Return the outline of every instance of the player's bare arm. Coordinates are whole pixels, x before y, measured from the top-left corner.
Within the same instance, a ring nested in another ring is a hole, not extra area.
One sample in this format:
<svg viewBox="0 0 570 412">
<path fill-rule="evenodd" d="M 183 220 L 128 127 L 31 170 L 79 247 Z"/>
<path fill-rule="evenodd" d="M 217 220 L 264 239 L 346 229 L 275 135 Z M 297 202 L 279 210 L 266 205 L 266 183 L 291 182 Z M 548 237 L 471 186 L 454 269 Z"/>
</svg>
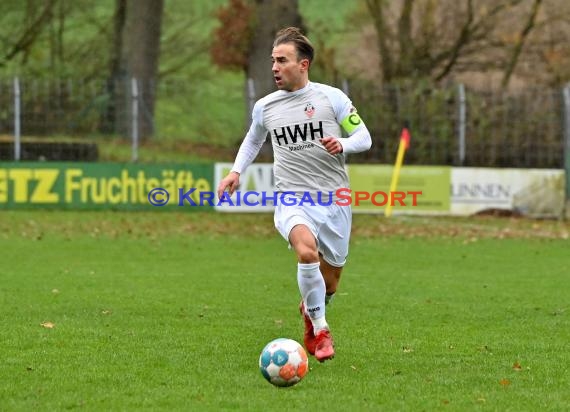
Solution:
<svg viewBox="0 0 570 412">
<path fill-rule="evenodd" d="M 234 171 L 232 171 L 225 177 L 221 180 L 218 186 L 217 191 L 218 198 L 222 198 L 223 192 L 227 190 L 231 196 L 239 186 L 239 182 L 240 174 Z"/>
</svg>

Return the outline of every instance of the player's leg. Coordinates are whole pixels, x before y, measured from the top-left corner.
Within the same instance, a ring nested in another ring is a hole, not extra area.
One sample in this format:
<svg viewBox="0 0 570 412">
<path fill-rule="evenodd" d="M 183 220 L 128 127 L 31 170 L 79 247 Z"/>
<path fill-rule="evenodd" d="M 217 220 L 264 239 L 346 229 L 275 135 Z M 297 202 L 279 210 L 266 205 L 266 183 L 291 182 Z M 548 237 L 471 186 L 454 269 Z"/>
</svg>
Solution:
<svg viewBox="0 0 570 412">
<path fill-rule="evenodd" d="M 280 203 L 276 207 L 274 218 L 276 227 L 282 236 L 289 241 L 290 247 L 294 249 L 297 255 L 298 263 L 297 280 L 302 297 L 300 308 L 305 324 L 304 342 L 308 352 L 315 355 L 318 361 L 323 361 L 335 355 L 325 316 L 325 304 L 326 286 L 320 270 L 320 261 L 316 237 L 319 229 L 326 219 L 326 214 L 324 210 L 318 210 L 313 207 L 287 206 Z"/>
<path fill-rule="evenodd" d="M 325 317 L 325 302 L 326 286 L 323 276 L 320 271 L 320 263 L 316 240 L 311 230 L 305 225 L 299 224 L 292 229 L 289 236 L 290 244 L 297 254 L 298 262 L 298 283 L 302 298 L 300 309 L 305 321 L 304 343 L 309 353 L 313 354 L 321 362 L 334 357 L 334 350 L 328 324 Z"/>
<path fill-rule="evenodd" d="M 330 206 L 334 209 L 328 209 L 326 223 L 320 226 L 318 236 L 319 262 L 319 266 L 325 282 L 325 304 L 330 301 L 337 289 L 344 264 L 345 264 L 348 253 L 351 225 L 351 210 L 340 206 Z M 334 343 L 332 337 L 328 328 L 325 333 L 316 335 L 315 357 L 319 360 L 323 358 L 327 359 L 334 356 Z"/>
<path fill-rule="evenodd" d="M 335 210 L 330 213 L 327 223 L 321 226 L 318 238 L 320 265 L 320 269 L 325 281 L 326 287 L 326 303 L 328 304 L 332 299 L 338 288 L 342 272 L 348 256 L 352 218 L 352 213 L 350 207 L 340 206 L 337 205 Z"/>
<path fill-rule="evenodd" d="M 323 276 L 320 271 L 320 263 L 316 240 L 310 229 L 306 225 L 300 224 L 294 227 L 290 232 L 289 237 L 290 244 L 297 254 L 298 264 L 298 284 L 303 300 L 305 310 L 312 320 L 313 327 L 316 334 L 321 329 L 329 328 L 325 318 L 325 303 L 326 285 Z"/>
<path fill-rule="evenodd" d="M 310 219 L 302 208 L 298 206 L 285 206 L 282 202 L 276 205 L 274 219 L 275 227 L 287 242 L 292 249 L 294 244 L 298 261 L 297 276 L 299 287 L 302 297 L 299 308 L 304 320 L 304 343 L 307 350 L 311 355 L 314 355 L 316 345 L 312 319 L 310 318 L 305 309 L 306 302 L 303 296 L 302 287 L 299 280 L 301 270 L 307 265 L 318 262 L 318 253 L 316 250 L 316 241 L 312 230 L 306 225 L 310 224 Z M 292 233 L 293 239 L 290 238 Z"/>
<path fill-rule="evenodd" d="M 293 227 L 289 233 L 289 241 L 298 258 L 298 262 L 302 264 L 310 264 L 319 263 L 319 255 L 317 247 L 317 243 L 315 237 L 307 225 L 303 224 L 298 224 Z"/>
<path fill-rule="evenodd" d="M 325 304 L 327 305 L 331 302 L 333 297 L 337 290 L 340 280 L 343 267 L 334 266 L 329 263 L 323 258 L 322 254 L 319 255 L 320 261 L 320 270 L 323 276 L 325 282 L 326 288 Z"/>
</svg>

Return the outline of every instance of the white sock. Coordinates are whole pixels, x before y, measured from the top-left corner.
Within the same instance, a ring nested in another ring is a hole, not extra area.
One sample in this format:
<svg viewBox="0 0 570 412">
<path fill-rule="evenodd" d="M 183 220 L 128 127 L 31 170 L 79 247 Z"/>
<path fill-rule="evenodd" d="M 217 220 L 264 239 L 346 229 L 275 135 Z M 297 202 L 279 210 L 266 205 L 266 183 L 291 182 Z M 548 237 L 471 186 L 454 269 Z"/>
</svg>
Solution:
<svg viewBox="0 0 570 412">
<path fill-rule="evenodd" d="M 311 319 L 313 324 L 314 334 L 316 335 L 320 330 L 325 329 L 329 329 L 329 327 L 324 316 L 320 317 L 322 318 L 315 319 Z"/>
<path fill-rule="evenodd" d="M 325 300 L 326 288 L 325 283 L 319 268 L 319 262 L 306 264 L 299 263 L 297 276 L 299 288 L 305 305 L 305 309 L 312 321 L 316 333 L 320 330 L 328 327 L 325 317 Z"/>
<path fill-rule="evenodd" d="M 327 305 L 331 303 L 335 294 L 336 293 L 332 293 L 330 294 L 326 294 L 325 297 L 325 305 Z"/>
</svg>

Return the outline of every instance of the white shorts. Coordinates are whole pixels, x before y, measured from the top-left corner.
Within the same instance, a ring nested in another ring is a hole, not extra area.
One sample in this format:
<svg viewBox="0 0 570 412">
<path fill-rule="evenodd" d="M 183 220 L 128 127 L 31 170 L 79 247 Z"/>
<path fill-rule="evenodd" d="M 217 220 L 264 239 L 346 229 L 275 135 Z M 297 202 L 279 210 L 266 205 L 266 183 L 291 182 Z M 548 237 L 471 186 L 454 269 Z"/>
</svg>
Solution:
<svg viewBox="0 0 570 412">
<path fill-rule="evenodd" d="M 335 267 L 344 267 L 348 254 L 352 217 L 351 206 L 340 206 L 335 203 L 326 206 L 322 205 L 283 205 L 281 201 L 276 205 L 274 217 L 275 226 L 284 239 L 289 241 L 289 235 L 294 226 L 301 224 L 306 225 L 312 233 L 317 241 L 317 247 L 326 262 Z"/>
</svg>

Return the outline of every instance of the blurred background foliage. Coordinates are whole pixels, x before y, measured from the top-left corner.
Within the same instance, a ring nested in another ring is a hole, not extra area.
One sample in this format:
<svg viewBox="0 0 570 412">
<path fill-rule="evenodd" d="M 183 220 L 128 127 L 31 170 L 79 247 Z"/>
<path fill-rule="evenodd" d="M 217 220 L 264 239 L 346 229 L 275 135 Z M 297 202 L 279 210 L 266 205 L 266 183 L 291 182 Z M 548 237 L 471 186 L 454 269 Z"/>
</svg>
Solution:
<svg viewBox="0 0 570 412">
<path fill-rule="evenodd" d="M 74 105 L 76 112 L 66 124 L 78 124 L 77 119 L 92 118 L 88 126 L 53 130 L 44 122 L 27 134 L 70 135 L 108 139 L 114 145 L 110 152 L 120 152 L 121 137 L 128 137 L 128 130 L 121 126 L 126 113 L 121 83 L 133 76 L 140 80 L 146 98 L 140 128 L 151 152 L 159 147 L 173 154 L 206 146 L 235 149 L 243 137 L 253 101 L 273 90 L 269 59 L 274 32 L 285 25 L 298 25 L 305 30 L 317 49 L 310 79 L 340 87 L 350 95 L 378 139 L 374 152 L 362 156 L 362 161 L 383 161 L 392 158 L 398 130 L 404 120 L 411 122 L 416 142 L 409 161 L 445 164 L 456 163 L 457 84 L 467 86 L 469 111 L 468 128 L 472 146 L 487 145 L 493 153 L 472 154 L 468 163 L 478 164 L 477 156 L 490 158 L 493 165 L 507 165 L 522 154 L 499 155 L 515 145 L 532 147 L 532 137 L 555 147 L 560 143 L 561 102 L 558 92 L 570 79 L 570 1 L 561 0 L 153 0 L 5 0 L 0 3 L 0 73 L 7 89 L 13 76 L 32 82 L 78 79 L 85 83 L 97 82 L 96 91 Z M 27 106 L 36 108 L 49 106 L 36 100 Z M 232 156 L 214 151 L 207 152 L 216 158 Z M 27 91 L 44 87 L 27 83 Z M 546 162 L 551 166 L 561 162 L 561 157 Z M 45 99 L 54 102 L 53 94 L 45 92 Z M 7 125 L 10 111 L 5 109 L 4 121 Z M 519 101 L 527 101 L 529 105 L 517 107 Z M 73 100 L 64 93 L 62 99 Z"/>
</svg>

